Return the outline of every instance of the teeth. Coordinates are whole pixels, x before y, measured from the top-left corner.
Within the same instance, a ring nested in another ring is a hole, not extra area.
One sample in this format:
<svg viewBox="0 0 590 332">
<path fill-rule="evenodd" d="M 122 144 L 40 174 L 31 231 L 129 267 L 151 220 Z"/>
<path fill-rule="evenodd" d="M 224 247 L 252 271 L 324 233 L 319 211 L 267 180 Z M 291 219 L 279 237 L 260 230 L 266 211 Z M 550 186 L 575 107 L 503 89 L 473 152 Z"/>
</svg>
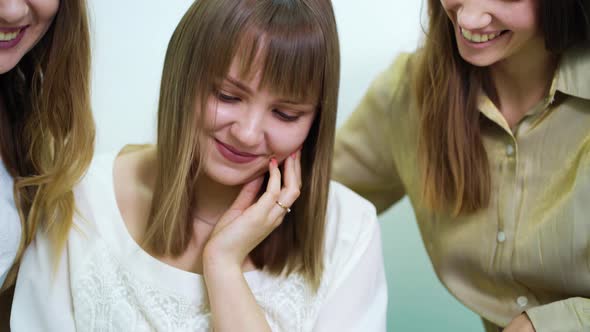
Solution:
<svg viewBox="0 0 590 332">
<path fill-rule="evenodd" d="M 464 38 L 469 41 L 471 42 L 478 43 L 482 43 L 490 41 L 494 39 L 500 35 L 500 33 L 482 34 L 474 33 L 468 30 L 461 28 L 461 32 Z"/>
<path fill-rule="evenodd" d="M 17 32 L 12 32 L 8 33 L 0 32 L 0 41 L 10 41 L 15 39 L 18 35 L 20 31 L 15 31 Z"/>
<path fill-rule="evenodd" d="M 469 40 L 473 39 L 472 38 L 472 35 L 470 31 L 468 30 L 464 30 L 466 29 L 461 28 L 462 33 L 465 38 Z"/>
</svg>

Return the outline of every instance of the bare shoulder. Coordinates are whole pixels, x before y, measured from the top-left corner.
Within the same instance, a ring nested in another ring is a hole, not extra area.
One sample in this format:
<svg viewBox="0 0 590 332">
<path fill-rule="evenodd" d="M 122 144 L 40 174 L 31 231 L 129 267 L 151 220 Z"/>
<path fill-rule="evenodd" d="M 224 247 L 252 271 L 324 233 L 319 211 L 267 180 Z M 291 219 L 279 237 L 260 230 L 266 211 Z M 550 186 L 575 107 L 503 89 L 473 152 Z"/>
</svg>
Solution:
<svg viewBox="0 0 590 332">
<path fill-rule="evenodd" d="M 114 182 L 116 201 L 122 217 L 126 225 L 128 230 L 136 242 L 141 242 L 150 209 L 154 186 L 153 181 L 155 178 L 155 146 L 151 145 L 127 145 L 120 151 L 115 160 L 114 165 Z"/>
</svg>

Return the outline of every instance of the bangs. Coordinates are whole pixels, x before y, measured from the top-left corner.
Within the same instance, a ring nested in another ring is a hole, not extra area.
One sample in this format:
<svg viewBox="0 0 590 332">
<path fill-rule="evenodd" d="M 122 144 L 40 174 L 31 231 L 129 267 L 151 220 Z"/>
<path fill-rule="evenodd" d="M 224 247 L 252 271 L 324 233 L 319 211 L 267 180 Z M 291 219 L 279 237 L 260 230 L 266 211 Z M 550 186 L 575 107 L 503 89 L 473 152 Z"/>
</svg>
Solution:
<svg viewBox="0 0 590 332">
<path fill-rule="evenodd" d="M 311 14 L 303 15 L 301 8 L 292 10 L 287 6 L 277 8 L 256 10 L 246 23 L 242 33 L 238 37 L 237 47 L 234 53 L 234 57 L 239 63 L 241 78 L 250 79 L 257 74 L 261 75 L 259 88 L 268 90 L 272 94 L 300 102 L 309 102 L 318 103 L 322 90 L 327 50 L 324 37 L 318 23 L 311 21 Z"/>
</svg>

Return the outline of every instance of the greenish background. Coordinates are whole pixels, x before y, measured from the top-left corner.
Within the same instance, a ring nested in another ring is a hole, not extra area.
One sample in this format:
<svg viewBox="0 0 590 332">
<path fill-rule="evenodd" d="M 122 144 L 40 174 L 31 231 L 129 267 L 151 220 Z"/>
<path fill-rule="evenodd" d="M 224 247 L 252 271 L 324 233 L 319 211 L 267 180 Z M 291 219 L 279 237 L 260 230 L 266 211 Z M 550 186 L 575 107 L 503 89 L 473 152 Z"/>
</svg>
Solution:
<svg viewBox="0 0 590 332">
<path fill-rule="evenodd" d="M 480 318 L 455 299 L 438 280 L 431 265 L 422 242 L 412 209 L 408 199 L 405 199 L 380 216 L 385 264 L 389 297 L 387 331 L 414 331 L 418 332 L 433 331 L 484 331 Z"/>
</svg>

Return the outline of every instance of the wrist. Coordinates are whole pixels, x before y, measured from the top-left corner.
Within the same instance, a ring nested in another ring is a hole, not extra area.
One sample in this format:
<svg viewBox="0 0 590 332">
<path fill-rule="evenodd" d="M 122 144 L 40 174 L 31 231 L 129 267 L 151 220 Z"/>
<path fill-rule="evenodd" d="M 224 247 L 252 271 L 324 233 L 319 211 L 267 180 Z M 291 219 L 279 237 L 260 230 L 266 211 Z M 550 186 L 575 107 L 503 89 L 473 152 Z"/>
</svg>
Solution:
<svg viewBox="0 0 590 332">
<path fill-rule="evenodd" d="M 205 276 L 209 275 L 214 275 L 228 273 L 237 272 L 241 273 L 241 264 L 227 255 L 214 250 L 210 248 L 205 247 L 203 251 L 202 261 L 203 265 L 203 272 Z"/>
</svg>

